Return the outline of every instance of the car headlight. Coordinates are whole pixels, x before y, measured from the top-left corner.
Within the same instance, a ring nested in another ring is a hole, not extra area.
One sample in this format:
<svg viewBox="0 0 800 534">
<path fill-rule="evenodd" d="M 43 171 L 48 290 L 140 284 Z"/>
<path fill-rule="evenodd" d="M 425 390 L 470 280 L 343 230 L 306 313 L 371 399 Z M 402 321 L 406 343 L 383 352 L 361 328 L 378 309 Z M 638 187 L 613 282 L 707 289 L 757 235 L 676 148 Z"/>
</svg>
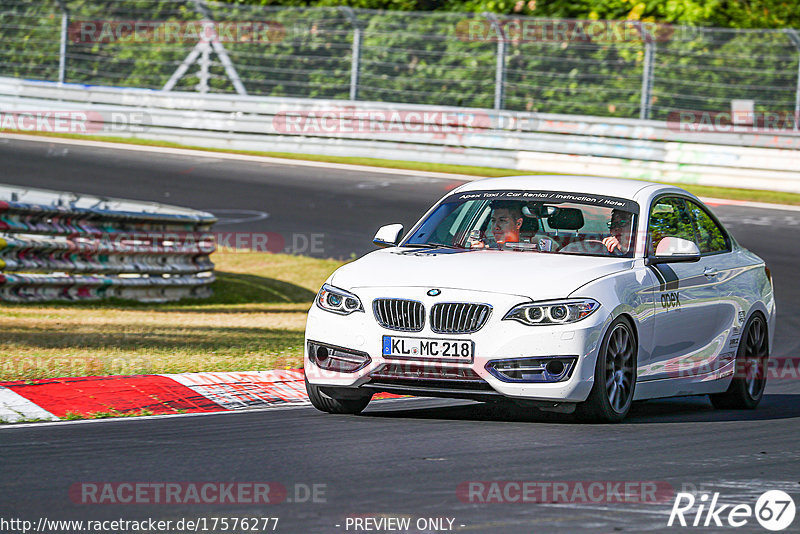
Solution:
<svg viewBox="0 0 800 534">
<path fill-rule="evenodd" d="M 592 299 L 570 299 L 568 300 L 525 304 L 517 305 L 506 314 L 503 320 L 514 320 L 526 325 L 545 325 L 575 323 L 589 316 L 600 307 L 599 303 Z"/>
<path fill-rule="evenodd" d="M 342 315 L 348 315 L 356 311 L 365 312 L 360 300 L 357 296 L 344 290 L 325 284 L 320 290 L 316 298 L 316 302 L 317 306 L 324 310 Z"/>
</svg>

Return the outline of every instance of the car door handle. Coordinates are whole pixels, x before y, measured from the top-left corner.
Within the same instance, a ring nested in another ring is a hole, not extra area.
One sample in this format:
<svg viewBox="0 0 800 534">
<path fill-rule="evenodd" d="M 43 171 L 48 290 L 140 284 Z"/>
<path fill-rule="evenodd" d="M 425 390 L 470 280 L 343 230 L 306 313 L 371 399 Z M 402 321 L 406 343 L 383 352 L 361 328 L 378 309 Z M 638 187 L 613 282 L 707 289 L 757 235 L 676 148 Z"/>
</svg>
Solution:
<svg viewBox="0 0 800 534">
<path fill-rule="evenodd" d="M 706 267 L 703 273 L 706 277 L 711 278 L 716 277 L 718 273 L 717 270 L 711 267 Z"/>
</svg>

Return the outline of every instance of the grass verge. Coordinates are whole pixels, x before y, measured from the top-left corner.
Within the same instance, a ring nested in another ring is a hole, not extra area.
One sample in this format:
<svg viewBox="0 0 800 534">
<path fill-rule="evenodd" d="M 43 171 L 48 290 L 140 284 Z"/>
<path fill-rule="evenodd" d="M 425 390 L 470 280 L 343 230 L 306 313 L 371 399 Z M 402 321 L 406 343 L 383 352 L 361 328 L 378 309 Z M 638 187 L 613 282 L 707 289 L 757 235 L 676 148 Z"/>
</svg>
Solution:
<svg viewBox="0 0 800 534">
<path fill-rule="evenodd" d="M 49 137 L 78 139 L 138 145 L 188 149 L 204 151 L 240 154 L 299 160 L 349 164 L 420 171 L 460 174 L 481 177 L 494 177 L 518 175 L 545 174 L 531 171 L 472 166 L 357 157 L 346 157 L 262 151 L 249 151 L 200 147 L 169 142 L 140 139 L 125 139 L 108 136 L 88 136 L 76 134 L 58 134 L 46 132 L 8 132 Z M 784 192 L 696 185 L 684 183 L 671 183 L 698 196 L 737 200 L 796 205 L 800 205 L 800 194 Z"/>
<path fill-rule="evenodd" d="M 12 304 L 4 302 L 0 310 L 4 331 L 0 346 L 0 380 L 24 380 L 73 376 L 257 370 L 302 366 L 302 343 L 306 314 L 321 283 L 343 262 L 277 254 L 229 252 L 214 254 L 218 279 L 214 285 L 215 295 L 208 300 L 161 304 L 146 304 L 133 302 Z"/>
<path fill-rule="evenodd" d="M 107 412 L 91 412 L 84 414 L 71 411 L 67 411 L 63 419 L 69 421 L 91 419 L 101 419 L 125 417 L 145 417 L 155 415 L 150 410 L 144 409 L 131 412 L 120 412 L 116 410 L 112 410 Z"/>
</svg>

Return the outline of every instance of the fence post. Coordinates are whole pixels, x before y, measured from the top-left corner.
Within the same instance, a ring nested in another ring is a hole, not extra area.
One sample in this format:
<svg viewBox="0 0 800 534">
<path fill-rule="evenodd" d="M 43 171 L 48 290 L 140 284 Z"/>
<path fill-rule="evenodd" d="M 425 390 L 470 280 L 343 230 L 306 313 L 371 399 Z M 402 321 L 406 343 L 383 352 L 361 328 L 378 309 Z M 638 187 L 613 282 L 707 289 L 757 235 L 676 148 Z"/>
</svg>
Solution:
<svg viewBox="0 0 800 534">
<path fill-rule="evenodd" d="M 800 126 L 798 124 L 800 121 L 800 37 L 796 29 L 785 29 L 786 32 L 797 49 L 798 55 L 798 62 L 797 77 L 795 98 L 794 115 L 793 120 L 795 132 L 796 131 L 800 130 Z"/>
<path fill-rule="evenodd" d="M 341 6 L 340 8 L 345 15 L 349 20 L 353 26 L 353 39 L 351 55 L 351 67 L 350 84 L 349 99 L 354 102 L 358 97 L 358 91 L 360 68 L 361 40 L 361 26 L 352 8 L 348 6 Z"/>
<path fill-rule="evenodd" d="M 495 13 L 488 12 L 484 12 L 483 15 L 488 18 L 497 35 L 497 47 L 495 77 L 494 110 L 502 110 L 504 105 L 505 68 L 506 46 L 506 40 L 505 33 L 497 18 Z"/>
<path fill-rule="evenodd" d="M 800 130 L 800 125 L 798 124 L 800 121 L 800 47 L 798 47 L 798 68 L 796 90 L 795 100 L 794 119 L 794 127 L 795 131 Z"/>
<path fill-rule="evenodd" d="M 652 91 L 655 51 L 655 42 L 651 39 L 647 39 L 645 45 L 645 53 L 643 69 L 643 73 L 641 91 L 640 114 L 640 119 L 645 120 L 650 119 Z"/>
<path fill-rule="evenodd" d="M 62 84 L 65 82 L 66 60 L 66 55 L 68 36 L 69 16 L 69 12 L 63 0 L 57 0 L 62 13 L 59 58 L 58 83 Z"/>
</svg>

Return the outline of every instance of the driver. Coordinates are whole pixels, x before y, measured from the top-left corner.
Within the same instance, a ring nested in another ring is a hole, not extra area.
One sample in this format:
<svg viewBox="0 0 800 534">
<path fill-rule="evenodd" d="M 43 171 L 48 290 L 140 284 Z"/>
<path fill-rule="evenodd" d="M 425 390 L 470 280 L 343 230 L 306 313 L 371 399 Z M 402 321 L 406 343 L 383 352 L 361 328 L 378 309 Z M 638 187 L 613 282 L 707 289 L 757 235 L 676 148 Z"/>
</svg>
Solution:
<svg viewBox="0 0 800 534">
<path fill-rule="evenodd" d="M 614 209 L 609 222 L 609 231 L 611 235 L 602 240 L 603 245 L 605 246 L 609 253 L 626 254 L 629 250 L 633 233 L 632 232 L 632 226 L 633 214 L 630 212 Z"/>
<path fill-rule="evenodd" d="M 520 229 L 523 223 L 523 216 L 519 203 L 511 201 L 496 201 L 491 204 L 492 210 L 490 220 L 491 230 L 495 241 L 502 250 L 504 243 L 515 243 L 519 242 L 520 236 Z"/>
<path fill-rule="evenodd" d="M 489 221 L 491 232 L 494 238 L 494 243 L 487 241 L 482 232 L 474 231 L 476 235 L 470 238 L 471 244 L 471 248 L 495 248 L 503 249 L 503 245 L 507 243 L 518 243 L 520 239 L 520 232 L 523 222 L 523 216 L 519 202 L 510 201 L 496 200 L 490 204 L 491 212 Z"/>
</svg>

